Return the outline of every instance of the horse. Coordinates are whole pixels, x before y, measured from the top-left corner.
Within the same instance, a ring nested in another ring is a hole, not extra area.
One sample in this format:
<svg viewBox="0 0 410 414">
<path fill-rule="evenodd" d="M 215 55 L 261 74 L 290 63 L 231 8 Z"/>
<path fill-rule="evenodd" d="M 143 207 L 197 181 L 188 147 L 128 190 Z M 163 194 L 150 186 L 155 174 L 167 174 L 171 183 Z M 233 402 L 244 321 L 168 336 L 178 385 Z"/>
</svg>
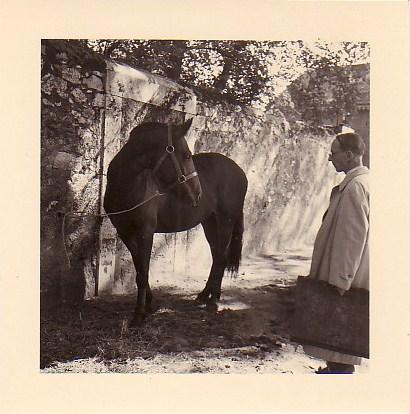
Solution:
<svg viewBox="0 0 410 414">
<path fill-rule="evenodd" d="M 200 153 L 193 155 L 188 147 L 185 136 L 192 123 L 192 118 L 181 125 L 175 125 L 151 122 L 142 124 L 131 130 L 128 140 L 110 162 L 107 173 L 107 182 L 103 206 L 120 238 L 131 253 L 136 272 L 137 300 L 133 318 L 130 327 L 137 327 L 141 325 L 147 313 L 151 312 L 152 294 L 149 282 L 149 266 L 154 233 L 174 233 L 188 230 L 201 224 L 210 247 L 212 258 L 212 265 L 206 285 L 196 298 L 198 302 L 216 305 L 221 295 L 221 285 L 225 270 L 237 275 L 241 257 L 244 222 L 243 206 L 248 184 L 245 173 L 233 160 L 219 153 Z"/>
</svg>

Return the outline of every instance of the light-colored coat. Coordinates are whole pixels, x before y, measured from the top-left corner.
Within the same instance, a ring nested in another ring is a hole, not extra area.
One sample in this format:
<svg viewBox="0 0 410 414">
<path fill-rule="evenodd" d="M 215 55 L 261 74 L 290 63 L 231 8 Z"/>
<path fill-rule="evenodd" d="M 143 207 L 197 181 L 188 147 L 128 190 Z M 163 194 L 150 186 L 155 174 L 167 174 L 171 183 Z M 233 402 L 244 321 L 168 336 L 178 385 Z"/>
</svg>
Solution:
<svg viewBox="0 0 410 414">
<path fill-rule="evenodd" d="M 309 276 L 321 280 L 344 290 L 348 290 L 352 287 L 369 290 L 369 252 L 368 248 L 369 226 L 369 184 L 368 180 L 369 172 L 368 167 L 360 167 L 348 173 L 339 186 L 335 187 L 332 191 L 329 207 L 325 215 L 315 241 L 310 272 Z M 329 361 L 350 364 L 360 364 L 361 358 L 306 345 L 304 347 L 305 352 L 313 356 Z"/>
<path fill-rule="evenodd" d="M 347 175 L 340 185 L 333 190 L 329 206 L 315 241 L 310 272 L 310 277 L 326 281 L 331 284 L 347 291 L 351 287 L 369 289 L 369 252 L 368 247 L 369 225 L 369 186 L 368 179 L 369 171 L 367 167 L 359 167 Z"/>
</svg>

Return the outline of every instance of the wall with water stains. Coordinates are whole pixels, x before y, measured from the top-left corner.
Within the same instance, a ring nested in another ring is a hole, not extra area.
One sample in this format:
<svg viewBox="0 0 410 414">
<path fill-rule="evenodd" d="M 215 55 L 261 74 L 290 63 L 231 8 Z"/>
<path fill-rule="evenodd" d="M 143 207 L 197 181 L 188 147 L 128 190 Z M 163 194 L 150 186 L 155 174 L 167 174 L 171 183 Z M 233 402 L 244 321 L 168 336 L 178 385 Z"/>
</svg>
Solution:
<svg viewBox="0 0 410 414">
<path fill-rule="evenodd" d="M 194 143 L 195 152 L 220 152 L 232 158 L 246 173 L 249 183 L 244 209 L 245 215 L 245 225 L 243 255 L 268 255 L 272 253 L 302 249 L 312 249 L 315 236 L 328 203 L 330 191 L 342 178 L 328 161 L 328 155 L 332 136 L 322 129 L 305 129 L 302 125 L 288 122 L 285 115 L 278 110 L 271 113 L 260 113 L 250 110 L 238 110 L 225 104 L 210 104 L 198 101 L 197 112 L 190 133 Z M 184 274 L 188 279 L 190 274 L 200 274 L 206 280 L 211 263 L 210 253 L 201 226 L 181 234 L 169 237 L 166 247 L 155 253 L 151 261 L 152 274 L 162 273 L 165 267 L 169 273 L 176 272 Z"/>
</svg>

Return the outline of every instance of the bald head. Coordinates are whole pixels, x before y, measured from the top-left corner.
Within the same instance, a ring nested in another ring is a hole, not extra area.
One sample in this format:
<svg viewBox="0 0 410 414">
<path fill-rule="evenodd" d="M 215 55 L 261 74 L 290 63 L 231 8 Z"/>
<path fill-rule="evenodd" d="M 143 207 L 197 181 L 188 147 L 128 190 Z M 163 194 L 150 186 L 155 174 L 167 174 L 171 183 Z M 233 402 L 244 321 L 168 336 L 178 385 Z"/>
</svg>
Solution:
<svg viewBox="0 0 410 414">
<path fill-rule="evenodd" d="M 357 133 L 346 133 L 338 134 L 332 143 L 331 150 L 329 157 L 329 161 L 331 161 L 338 172 L 347 172 L 355 167 L 362 166 L 362 158 L 365 151 L 365 143 Z"/>
<path fill-rule="evenodd" d="M 336 136 L 336 139 L 339 143 L 341 148 L 345 151 L 350 151 L 354 154 L 358 155 L 363 156 L 364 152 L 365 152 L 366 146 L 362 138 L 358 134 L 351 132 L 347 133 L 341 133 Z"/>
</svg>

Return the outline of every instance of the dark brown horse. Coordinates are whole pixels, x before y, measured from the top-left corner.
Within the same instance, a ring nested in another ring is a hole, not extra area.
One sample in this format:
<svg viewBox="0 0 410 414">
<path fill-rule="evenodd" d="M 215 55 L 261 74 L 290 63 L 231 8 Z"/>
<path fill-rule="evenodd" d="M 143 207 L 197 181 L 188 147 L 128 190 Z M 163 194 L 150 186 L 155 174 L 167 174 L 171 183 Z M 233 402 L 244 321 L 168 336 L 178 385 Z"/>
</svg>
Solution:
<svg viewBox="0 0 410 414">
<path fill-rule="evenodd" d="M 136 270 L 136 280 L 138 291 L 134 318 L 130 326 L 140 325 L 151 305 L 152 295 L 149 283 L 149 265 L 154 233 L 170 233 L 188 230 L 201 223 L 212 253 L 213 262 L 206 286 L 196 299 L 203 302 L 214 303 L 220 298 L 222 281 L 225 269 L 234 273 L 238 271 L 242 247 L 243 221 L 243 208 L 247 187 L 247 179 L 241 168 L 232 160 L 220 154 L 214 153 L 204 153 L 192 155 L 184 137 L 191 125 L 192 119 L 182 125 L 170 127 L 165 124 L 153 123 L 143 124 L 133 129 L 127 142 L 111 162 L 108 171 L 104 207 L 119 235 L 131 253 Z"/>
</svg>

